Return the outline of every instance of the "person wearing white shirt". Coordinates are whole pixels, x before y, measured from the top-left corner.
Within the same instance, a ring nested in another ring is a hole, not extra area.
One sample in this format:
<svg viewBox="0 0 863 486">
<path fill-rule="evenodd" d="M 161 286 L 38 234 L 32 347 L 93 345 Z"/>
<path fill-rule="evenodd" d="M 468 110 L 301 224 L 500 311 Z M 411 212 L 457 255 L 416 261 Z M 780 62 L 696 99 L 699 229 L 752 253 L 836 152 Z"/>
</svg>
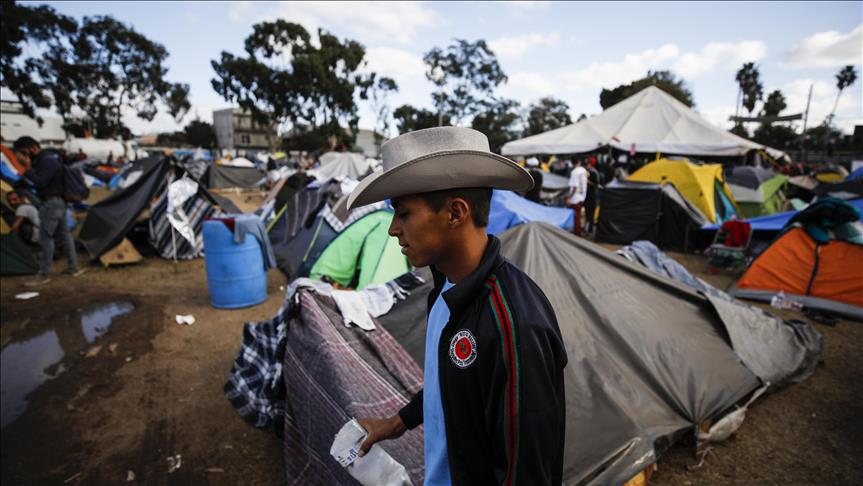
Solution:
<svg viewBox="0 0 863 486">
<path fill-rule="evenodd" d="M 570 191 L 567 200 L 567 206 L 573 208 L 575 217 L 574 220 L 574 233 L 578 236 L 582 236 L 581 225 L 581 210 L 587 194 L 588 176 L 586 169 L 582 165 L 581 160 L 575 160 L 575 166 L 570 174 L 569 185 Z"/>
</svg>

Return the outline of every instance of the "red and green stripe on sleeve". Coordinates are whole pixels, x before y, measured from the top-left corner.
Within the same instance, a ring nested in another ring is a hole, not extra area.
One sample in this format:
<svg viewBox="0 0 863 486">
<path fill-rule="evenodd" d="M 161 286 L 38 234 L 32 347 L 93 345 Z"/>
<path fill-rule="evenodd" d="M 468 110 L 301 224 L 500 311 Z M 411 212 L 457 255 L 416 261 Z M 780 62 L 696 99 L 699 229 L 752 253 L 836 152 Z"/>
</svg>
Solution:
<svg viewBox="0 0 863 486">
<path fill-rule="evenodd" d="M 492 274 L 487 280 L 485 286 L 489 291 L 489 301 L 500 336 L 501 350 L 507 369 L 507 380 L 505 402 L 505 435 L 507 442 L 507 451 L 508 467 L 507 474 L 504 484 L 509 485 L 516 484 L 518 460 L 520 428 L 520 404 L 519 397 L 520 379 L 519 358 L 517 350 L 517 338 L 512 314 L 507 300 L 496 275 Z"/>
</svg>

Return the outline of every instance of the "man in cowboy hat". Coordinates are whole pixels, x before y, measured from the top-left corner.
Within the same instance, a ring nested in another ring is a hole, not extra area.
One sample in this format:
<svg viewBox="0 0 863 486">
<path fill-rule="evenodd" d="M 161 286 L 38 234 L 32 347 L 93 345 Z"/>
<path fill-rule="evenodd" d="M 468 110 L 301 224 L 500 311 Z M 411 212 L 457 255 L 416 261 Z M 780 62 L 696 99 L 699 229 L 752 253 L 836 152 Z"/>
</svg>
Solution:
<svg viewBox="0 0 863 486">
<path fill-rule="evenodd" d="M 425 424 L 425 484 L 561 484 L 565 417 L 563 369 L 568 361 L 554 311 L 540 288 L 525 274 L 501 256 L 499 239 L 486 233 L 492 187 L 522 192 L 529 190 L 533 182 L 529 174 L 512 161 L 490 152 L 486 136 L 468 128 L 440 127 L 407 133 L 388 142 L 382 148 L 384 171 L 367 176 L 349 196 L 347 207 L 351 208 L 390 198 L 395 212 L 388 234 L 397 238 L 412 266 L 431 266 L 435 285 L 428 299 L 429 310 L 424 368 L 425 388 L 391 418 L 359 420 L 369 434 L 360 451 L 364 454 L 378 441 L 399 437 L 404 431 Z"/>
</svg>

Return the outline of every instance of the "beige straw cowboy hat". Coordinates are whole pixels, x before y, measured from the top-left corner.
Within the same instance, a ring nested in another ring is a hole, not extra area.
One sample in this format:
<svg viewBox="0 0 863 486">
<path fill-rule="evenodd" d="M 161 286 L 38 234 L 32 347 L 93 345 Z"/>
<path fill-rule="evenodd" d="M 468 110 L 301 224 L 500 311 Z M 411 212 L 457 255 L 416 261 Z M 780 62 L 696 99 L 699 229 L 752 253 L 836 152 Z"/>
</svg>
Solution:
<svg viewBox="0 0 863 486">
<path fill-rule="evenodd" d="M 383 171 L 372 174 L 362 180 L 349 196 L 347 202 L 348 209 L 396 197 L 454 188 L 487 187 L 526 192 L 532 188 L 533 180 L 529 173 L 508 158 L 490 152 L 487 136 L 470 128 L 450 127 L 438 127 L 406 133 L 387 142 L 382 147 Z"/>
</svg>

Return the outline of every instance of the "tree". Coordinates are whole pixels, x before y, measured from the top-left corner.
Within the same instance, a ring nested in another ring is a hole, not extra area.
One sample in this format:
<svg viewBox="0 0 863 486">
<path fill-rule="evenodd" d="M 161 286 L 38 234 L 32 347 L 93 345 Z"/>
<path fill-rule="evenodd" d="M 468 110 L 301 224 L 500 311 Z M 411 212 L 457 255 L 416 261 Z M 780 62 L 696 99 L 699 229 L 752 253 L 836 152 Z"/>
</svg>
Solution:
<svg viewBox="0 0 863 486">
<path fill-rule="evenodd" d="M 760 80 L 760 72 L 758 68 L 753 62 L 744 64 L 736 74 L 735 78 L 738 83 L 742 106 L 745 107 L 750 114 L 754 111 L 757 102 L 761 100 L 763 95 L 763 86 Z"/>
<path fill-rule="evenodd" d="M 216 145 L 216 136 L 212 125 L 206 122 L 197 119 L 190 122 L 184 129 L 185 140 L 192 146 L 204 148 L 214 148 Z"/>
<path fill-rule="evenodd" d="M 130 131 L 122 124 L 122 109 L 131 109 L 141 119 L 152 120 L 157 113 L 159 104 L 166 106 L 170 114 L 179 121 L 190 107 L 188 100 L 189 85 L 167 82 L 164 78 L 167 70 L 162 66 L 168 54 L 164 47 L 109 16 L 85 17 L 80 26 L 74 19 L 58 14 L 48 6 L 31 7 L 3 1 L 2 81 L 20 100 L 27 115 L 37 119 L 34 109 L 54 107 L 68 124 L 80 123 L 87 127 L 87 131 L 100 137 L 131 136 Z M 84 112 L 85 118 L 74 122 L 71 115 L 77 108 Z"/>
<path fill-rule="evenodd" d="M 426 78 L 434 83 L 437 89 L 432 95 L 434 104 L 438 111 L 439 125 L 443 125 L 443 119 L 450 119 L 457 125 L 486 109 L 484 103 L 493 103 L 493 90 L 507 79 L 494 54 L 484 40 L 469 42 L 463 39 L 456 39 L 446 50 L 436 47 L 424 55 L 424 61 L 427 67 Z"/>
<path fill-rule="evenodd" d="M 189 144 L 186 135 L 183 131 L 176 131 L 174 132 L 166 132 L 157 134 L 156 142 L 159 146 L 172 147 L 178 148 Z"/>
<path fill-rule="evenodd" d="M 794 130 L 790 127 L 785 125 L 768 122 L 762 122 L 753 134 L 752 139 L 759 143 L 770 146 L 777 147 L 788 147 L 794 140 L 797 136 Z M 760 116 L 778 116 L 788 107 L 784 96 L 780 90 L 775 90 L 768 95 L 763 105 Z"/>
<path fill-rule="evenodd" d="M 439 126 L 439 122 L 438 115 L 426 109 L 418 108 L 405 104 L 394 110 L 393 114 L 399 133 L 402 134 L 417 130 Z M 450 124 L 448 119 L 444 119 L 444 125 Z"/>
<path fill-rule="evenodd" d="M 775 90 L 769 94 L 764 104 L 763 105 L 761 115 L 764 116 L 778 116 L 781 112 L 787 108 L 786 99 L 780 90 Z"/>
<path fill-rule="evenodd" d="M 130 109 L 140 118 L 149 121 L 154 119 L 159 110 L 157 105 L 162 104 L 176 121 L 180 121 L 191 107 L 188 99 L 189 85 L 169 82 L 164 79 L 167 71 L 163 64 L 168 56 L 167 50 L 160 44 L 152 41 L 125 24 L 108 16 L 84 17 L 74 39 L 70 66 L 64 66 L 62 77 L 66 79 L 62 84 L 70 87 L 71 101 L 85 113 L 90 122 L 94 124 L 96 136 L 111 138 L 121 133 L 123 108 Z M 62 60 L 56 59 L 54 64 L 60 66 Z"/>
<path fill-rule="evenodd" d="M 787 125 L 777 124 L 762 123 L 755 131 L 752 138 L 755 141 L 764 145 L 779 148 L 784 148 L 791 147 L 799 137 L 795 130 Z"/>
<path fill-rule="evenodd" d="M 24 55 L 25 49 L 29 52 L 53 52 L 55 56 L 66 57 L 69 53 L 71 36 L 77 31 L 77 23 L 73 18 L 59 14 L 53 8 L 46 6 L 37 6 L 31 7 L 4 0 L 0 7 L 0 31 L 2 31 L 2 44 L 0 44 L 0 84 L 7 88 L 18 98 L 22 105 L 23 113 L 37 120 L 41 127 L 43 119 L 35 114 L 35 108 L 49 108 L 54 104 L 50 68 L 38 56 Z"/>
<path fill-rule="evenodd" d="M 627 84 L 619 86 L 613 89 L 603 89 L 600 94 L 600 104 L 603 109 L 606 109 L 633 95 L 650 86 L 655 86 L 669 94 L 679 101 L 690 107 L 694 106 L 692 95 L 684 80 L 678 79 L 671 71 L 648 71 L 647 76 Z"/>
<path fill-rule="evenodd" d="M 525 129 L 524 136 L 534 135 L 565 126 L 571 124 L 572 120 L 568 113 L 569 107 L 564 101 L 556 99 L 552 97 L 546 97 L 533 104 L 528 108 L 527 121 L 527 125 Z"/>
<path fill-rule="evenodd" d="M 501 99 L 488 104 L 485 111 L 481 112 L 474 117 L 471 124 L 472 128 L 483 133 L 488 137 L 490 148 L 492 152 L 499 153 L 503 144 L 519 137 L 520 131 L 519 123 L 520 119 L 518 111 L 519 103 L 513 100 Z"/>
<path fill-rule="evenodd" d="M 368 90 L 368 97 L 371 102 L 371 107 L 375 115 L 375 123 L 374 136 L 376 145 L 379 152 L 384 137 L 388 135 L 391 115 L 391 109 L 388 103 L 388 94 L 398 91 L 398 87 L 395 81 L 391 78 L 383 77 L 376 79 L 376 75 L 372 73 L 370 81 L 370 86 Z"/>
<path fill-rule="evenodd" d="M 355 40 L 343 40 L 319 28 L 317 45 L 311 41 L 309 33 L 300 25 L 279 19 L 273 22 L 263 22 L 253 26 L 253 31 L 245 40 L 246 57 L 238 57 L 223 51 L 219 60 L 210 61 L 216 74 L 211 83 L 216 92 L 228 101 L 237 103 L 243 108 L 249 110 L 258 123 L 303 126 L 304 133 L 319 132 L 350 146 L 354 141 L 358 123 L 358 109 L 355 97 L 365 98 L 372 85 L 372 74 L 360 74 L 365 64 L 365 48 Z"/>
<path fill-rule="evenodd" d="M 833 108 L 827 119 L 827 123 L 831 124 L 835 115 L 838 105 L 839 100 L 844 89 L 852 85 L 857 80 L 857 74 L 853 65 L 847 65 L 840 70 L 836 75 L 838 92 Z"/>
</svg>

